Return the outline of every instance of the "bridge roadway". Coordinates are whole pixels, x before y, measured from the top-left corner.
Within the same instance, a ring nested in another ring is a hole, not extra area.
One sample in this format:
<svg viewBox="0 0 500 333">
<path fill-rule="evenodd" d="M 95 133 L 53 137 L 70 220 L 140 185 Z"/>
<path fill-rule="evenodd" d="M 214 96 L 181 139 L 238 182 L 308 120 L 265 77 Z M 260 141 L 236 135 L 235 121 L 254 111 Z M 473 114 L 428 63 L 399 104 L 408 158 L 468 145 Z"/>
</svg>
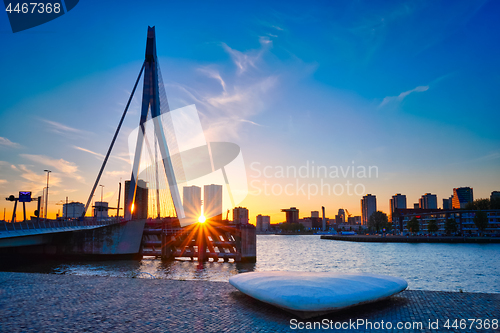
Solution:
<svg viewBox="0 0 500 333">
<path fill-rule="evenodd" d="M 46 244 L 52 239 L 51 235 L 60 233 L 64 233 L 76 231 L 94 229 L 117 223 L 115 219 L 111 220 L 105 221 L 94 221 L 90 220 L 80 221 L 39 221 L 41 222 L 31 221 L 11 223 L 0 222 L 0 248 L 5 247 L 9 247 L 26 246 Z"/>
<path fill-rule="evenodd" d="M 103 256 L 130 257 L 139 255 L 145 220 L 121 221 L 117 222 L 114 218 L 106 221 L 94 221 L 90 220 L 78 221 L 57 221 L 37 222 L 5 223 L 0 224 L 0 259 L 11 260 L 23 257 L 31 258 L 37 256 L 67 257 L 72 256 L 96 256 L 102 260 Z"/>
</svg>

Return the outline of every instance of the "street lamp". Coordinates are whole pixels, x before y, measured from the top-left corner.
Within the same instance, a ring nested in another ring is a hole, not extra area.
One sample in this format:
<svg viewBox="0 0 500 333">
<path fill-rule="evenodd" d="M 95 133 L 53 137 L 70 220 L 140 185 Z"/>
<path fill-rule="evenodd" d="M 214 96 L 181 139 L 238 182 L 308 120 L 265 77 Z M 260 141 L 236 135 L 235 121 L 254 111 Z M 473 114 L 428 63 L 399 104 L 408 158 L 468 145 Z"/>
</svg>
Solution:
<svg viewBox="0 0 500 333">
<path fill-rule="evenodd" d="M 48 203 L 48 199 L 49 183 L 49 173 L 52 171 L 50 170 L 44 170 L 44 172 L 47 172 L 47 183 L 46 192 L 45 209 L 45 220 L 47 220 L 47 215 Z"/>
<path fill-rule="evenodd" d="M 100 214 L 100 218 L 102 219 L 103 213 L 102 214 L 103 206 L 103 191 L 104 185 L 98 185 L 101 186 L 101 201 L 99 209 Z"/>
</svg>

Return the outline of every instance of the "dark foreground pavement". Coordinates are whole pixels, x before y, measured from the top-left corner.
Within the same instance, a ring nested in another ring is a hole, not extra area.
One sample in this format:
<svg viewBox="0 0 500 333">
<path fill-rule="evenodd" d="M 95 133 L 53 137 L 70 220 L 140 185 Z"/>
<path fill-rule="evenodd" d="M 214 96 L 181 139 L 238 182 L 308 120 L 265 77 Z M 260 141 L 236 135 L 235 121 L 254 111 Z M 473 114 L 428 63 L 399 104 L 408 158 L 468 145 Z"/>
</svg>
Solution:
<svg viewBox="0 0 500 333">
<path fill-rule="evenodd" d="M 100 332 L 295 332 L 307 331 L 302 326 L 323 324 L 330 328 L 317 331 L 342 331 L 341 326 L 353 328 L 357 319 L 366 322 L 352 330 L 359 332 L 500 332 L 500 328 L 492 329 L 491 322 L 500 320 L 500 294 L 491 294 L 421 291 L 405 291 L 387 300 L 357 307 L 320 317 L 302 320 L 288 313 L 248 297 L 224 282 L 186 281 L 74 276 L 42 274 L 0 272 L 0 332 L 83 332 L 87 331 Z M 490 329 L 479 329 L 479 321 L 472 323 L 467 319 L 489 319 Z M 415 325 L 415 329 L 397 329 L 398 323 Z M 429 329 L 429 321 L 437 323 L 440 329 Z M 467 321 L 466 328 L 460 330 L 460 319 Z M 458 330 L 451 327 L 457 318 Z M 443 327 L 449 318 L 450 329 Z M 386 330 L 390 322 L 393 330 Z M 420 321 L 423 329 L 417 329 Z"/>
</svg>

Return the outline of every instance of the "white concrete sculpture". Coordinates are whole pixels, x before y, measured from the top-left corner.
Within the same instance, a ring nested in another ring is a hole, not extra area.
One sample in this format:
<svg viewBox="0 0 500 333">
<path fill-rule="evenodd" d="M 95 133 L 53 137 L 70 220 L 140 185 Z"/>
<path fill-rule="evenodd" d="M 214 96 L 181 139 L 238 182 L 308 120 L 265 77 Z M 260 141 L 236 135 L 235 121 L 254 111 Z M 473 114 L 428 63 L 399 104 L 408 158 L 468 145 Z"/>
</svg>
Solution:
<svg viewBox="0 0 500 333">
<path fill-rule="evenodd" d="M 242 292 L 254 298 L 281 308 L 303 318 L 307 318 L 361 304 L 382 300 L 402 291 L 407 288 L 407 282 L 402 279 L 390 276 L 358 273 L 342 274 L 327 272 L 300 272 L 270 271 L 268 272 L 254 272 L 238 274 L 229 279 L 230 284 Z"/>
</svg>

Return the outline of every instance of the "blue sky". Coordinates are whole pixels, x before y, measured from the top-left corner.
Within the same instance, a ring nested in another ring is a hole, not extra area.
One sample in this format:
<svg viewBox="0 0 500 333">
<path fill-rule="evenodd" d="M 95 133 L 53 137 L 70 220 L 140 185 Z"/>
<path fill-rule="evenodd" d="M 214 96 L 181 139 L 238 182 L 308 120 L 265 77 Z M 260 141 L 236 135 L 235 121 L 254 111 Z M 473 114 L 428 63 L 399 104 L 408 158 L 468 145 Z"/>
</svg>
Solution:
<svg viewBox="0 0 500 333">
<path fill-rule="evenodd" d="M 117 124 L 143 60 L 147 27 L 156 25 L 158 54 L 171 109 L 196 103 L 207 138 L 211 141 L 228 141 L 240 144 L 250 180 L 256 180 L 249 166 L 256 161 L 261 166 L 300 166 L 313 161 L 316 165 L 337 166 L 378 166 L 379 178 L 351 180 L 377 196 L 379 209 L 387 211 L 389 198 L 396 192 L 406 194 L 410 205 L 426 192 L 437 193 L 438 201 L 451 195 L 453 187 L 472 186 L 476 198 L 489 196 L 490 191 L 500 190 L 500 137 L 499 125 L 500 41 L 499 3 L 495 1 L 383 1 L 247 2 L 219 1 L 175 2 L 157 1 L 104 3 L 83 0 L 70 12 L 55 20 L 29 30 L 12 34 L 5 13 L 0 15 L 1 65 L 0 94 L 0 194 L 6 196 L 25 190 L 41 193 L 45 177 L 42 169 L 53 168 L 49 214 L 62 208 L 55 204 L 69 195 L 70 200 L 85 201 Z M 342 206 L 355 214 L 359 213 L 359 195 L 268 196 L 251 193 L 242 204 L 250 209 L 252 218 L 259 213 L 271 215 L 274 222 L 284 218 L 278 209 L 293 206 L 300 207 L 302 217 L 324 205 L 330 217 Z M 117 181 L 129 178 L 130 166 L 127 162 L 127 135 L 139 122 L 139 100 L 135 98 L 103 181 L 107 200 L 116 201 Z M 296 180 L 277 178 L 267 181 L 283 186 Z M 12 204 L 0 201 L 0 208 L 7 207 L 7 215 L 11 214 Z M 320 179 L 312 178 L 303 182 L 319 184 Z M 328 179 L 332 184 L 346 179 Z"/>
</svg>

